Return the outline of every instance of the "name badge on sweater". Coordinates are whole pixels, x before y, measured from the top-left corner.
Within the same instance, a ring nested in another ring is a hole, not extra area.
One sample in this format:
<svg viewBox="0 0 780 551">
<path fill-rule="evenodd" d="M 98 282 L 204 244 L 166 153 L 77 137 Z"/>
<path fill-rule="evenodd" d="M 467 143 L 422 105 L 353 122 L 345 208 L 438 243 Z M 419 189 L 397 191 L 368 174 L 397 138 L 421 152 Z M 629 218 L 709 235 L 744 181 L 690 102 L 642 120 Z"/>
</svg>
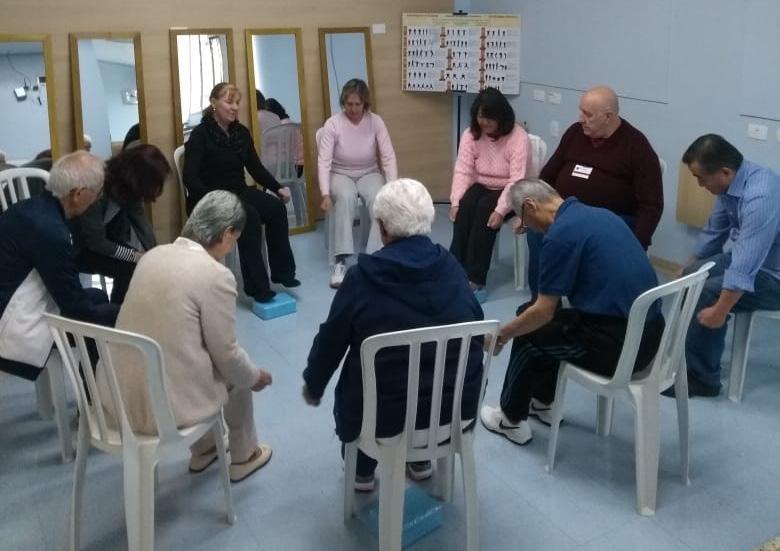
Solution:
<svg viewBox="0 0 780 551">
<path fill-rule="evenodd" d="M 589 179 L 590 176 L 593 170 L 593 167 L 584 166 L 582 165 L 576 164 L 571 175 L 578 178 Z"/>
</svg>

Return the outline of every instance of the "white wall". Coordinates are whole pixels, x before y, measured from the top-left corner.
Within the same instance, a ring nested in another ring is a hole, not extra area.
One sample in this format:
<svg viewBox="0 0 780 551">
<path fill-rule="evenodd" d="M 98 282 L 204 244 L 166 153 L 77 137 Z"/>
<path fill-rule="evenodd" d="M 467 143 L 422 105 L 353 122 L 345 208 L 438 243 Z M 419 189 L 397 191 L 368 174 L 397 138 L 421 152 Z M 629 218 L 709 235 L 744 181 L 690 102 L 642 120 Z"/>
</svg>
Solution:
<svg viewBox="0 0 780 551">
<path fill-rule="evenodd" d="M 301 122 L 300 97 L 299 93 L 295 35 L 256 35 L 253 40 L 255 67 L 255 81 L 266 98 L 274 98 L 282 104 L 293 122 Z"/>
<path fill-rule="evenodd" d="M 686 147 L 699 135 L 711 132 L 720 133 L 740 149 L 746 158 L 780 171 L 779 121 L 743 116 L 745 102 L 751 99 L 745 92 L 742 75 L 749 75 L 751 79 L 780 81 L 780 33 L 771 34 L 762 29 L 762 47 L 775 55 L 750 55 L 756 46 L 749 39 L 757 31 L 753 25 L 758 18 L 780 21 L 780 3 L 763 0 L 672 0 L 670 10 L 665 9 L 668 2 L 652 3 L 666 12 L 666 20 L 654 19 L 663 29 L 656 42 L 627 46 L 624 51 L 658 56 L 645 62 L 657 67 L 662 60 L 668 72 L 668 96 L 659 102 L 621 97 L 621 115 L 645 133 L 660 157 L 667 161 L 668 168 L 664 176 L 664 212 L 650 250 L 652 255 L 678 262 L 685 261 L 693 246 L 698 231 L 675 221 L 679 160 Z M 474 0 L 455 2 L 455 8 L 477 13 L 515 13 L 521 15 L 521 94 L 511 99 L 519 120 L 528 122 L 529 130 L 543 137 L 553 151 L 559 139 L 551 135 L 550 122 L 557 121 L 562 132 L 576 119 L 581 90 L 596 84 L 610 84 L 626 76 L 613 74 L 615 67 L 599 66 L 599 47 L 614 39 L 594 32 L 588 18 L 611 21 L 615 34 L 627 41 L 646 33 L 648 3 L 641 0 L 622 0 L 621 17 L 615 18 L 615 0 L 594 0 L 584 3 L 592 13 L 578 13 L 579 30 L 576 55 L 549 49 L 570 47 L 572 40 L 546 41 L 543 48 L 529 39 L 541 32 L 556 36 L 563 26 L 528 31 L 527 27 L 537 21 L 563 20 L 571 14 L 560 7 L 573 0 Z M 585 78 L 575 89 L 563 88 L 556 82 L 527 82 L 524 70 L 530 59 L 555 59 L 564 65 L 569 58 L 572 72 L 577 59 L 584 59 L 590 64 L 592 79 Z M 748 122 L 768 126 L 769 140 L 760 142 L 746 136 Z M 563 101 L 558 105 L 533 100 L 533 89 L 560 93 Z M 623 84 L 634 89 L 641 83 L 631 81 Z M 776 102 L 780 102 L 780 90 L 776 90 Z M 467 111 L 470 99 L 462 104 Z M 633 74 L 637 81 L 643 77 Z"/>
</svg>

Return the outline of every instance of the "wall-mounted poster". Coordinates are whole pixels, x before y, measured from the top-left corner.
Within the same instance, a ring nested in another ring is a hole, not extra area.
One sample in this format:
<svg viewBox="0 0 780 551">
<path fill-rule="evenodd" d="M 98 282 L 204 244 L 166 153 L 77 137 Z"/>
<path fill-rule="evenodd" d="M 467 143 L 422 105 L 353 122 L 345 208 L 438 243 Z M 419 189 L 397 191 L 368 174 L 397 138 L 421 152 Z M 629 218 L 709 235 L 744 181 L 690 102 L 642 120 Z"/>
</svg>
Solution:
<svg viewBox="0 0 780 551">
<path fill-rule="evenodd" d="M 402 17 L 402 90 L 428 92 L 463 92 L 476 93 L 487 87 L 494 87 L 506 94 L 519 94 L 520 17 L 513 15 L 488 14 L 468 15 L 406 13 Z"/>
</svg>

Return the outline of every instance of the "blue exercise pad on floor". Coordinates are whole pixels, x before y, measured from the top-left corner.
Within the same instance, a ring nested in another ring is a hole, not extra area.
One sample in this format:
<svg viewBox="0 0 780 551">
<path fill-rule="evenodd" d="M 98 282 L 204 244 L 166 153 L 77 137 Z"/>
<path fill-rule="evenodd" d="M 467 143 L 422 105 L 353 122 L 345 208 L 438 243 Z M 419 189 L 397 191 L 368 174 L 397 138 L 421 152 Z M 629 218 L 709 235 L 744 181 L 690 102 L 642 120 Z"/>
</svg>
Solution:
<svg viewBox="0 0 780 551">
<path fill-rule="evenodd" d="M 279 292 L 275 296 L 270 302 L 261 302 L 253 301 L 252 312 L 263 320 L 268 320 L 297 312 L 297 304 L 295 299 L 287 293 Z"/>
<path fill-rule="evenodd" d="M 402 537 L 402 548 L 411 545 L 430 533 L 439 528 L 442 522 L 442 504 L 420 489 L 414 486 L 408 486 L 405 492 Z M 373 535 L 378 538 L 379 528 L 378 524 L 379 510 L 379 502 L 375 501 L 360 511 L 357 516 L 366 526 Z"/>
</svg>

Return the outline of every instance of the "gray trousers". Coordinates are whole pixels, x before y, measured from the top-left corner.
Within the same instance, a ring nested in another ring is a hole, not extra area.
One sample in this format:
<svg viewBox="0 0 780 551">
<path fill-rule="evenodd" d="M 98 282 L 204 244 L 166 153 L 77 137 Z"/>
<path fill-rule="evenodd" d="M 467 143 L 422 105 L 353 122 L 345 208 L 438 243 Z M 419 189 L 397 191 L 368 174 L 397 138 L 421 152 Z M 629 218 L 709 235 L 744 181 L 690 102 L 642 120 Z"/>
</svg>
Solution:
<svg viewBox="0 0 780 551">
<path fill-rule="evenodd" d="M 370 222 L 370 229 L 366 246 L 366 253 L 371 254 L 382 247 L 380 234 L 378 226 L 373 217 L 373 203 L 377 193 L 385 182 L 384 176 L 376 171 L 362 176 L 356 179 L 338 174 L 331 174 L 330 191 L 332 206 L 328 215 L 328 247 L 329 261 L 333 264 L 337 255 L 354 255 L 356 251 L 353 234 L 353 224 L 355 209 L 360 195 L 367 209 Z"/>
<path fill-rule="evenodd" d="M 228 430 L 230 456 L 232 463 L 242 463 L 248 460 L 258 447 L 258 441 L 253 412 L 252 391 L 246 387 L 241 389 L 233 387 L 228 389 L 228 400 L 223 409 L 224 417 Z M 209 431 L 190 448 L 193 455 L 202 455 L 215 447 L 213 432 Z"/>
</svg>

